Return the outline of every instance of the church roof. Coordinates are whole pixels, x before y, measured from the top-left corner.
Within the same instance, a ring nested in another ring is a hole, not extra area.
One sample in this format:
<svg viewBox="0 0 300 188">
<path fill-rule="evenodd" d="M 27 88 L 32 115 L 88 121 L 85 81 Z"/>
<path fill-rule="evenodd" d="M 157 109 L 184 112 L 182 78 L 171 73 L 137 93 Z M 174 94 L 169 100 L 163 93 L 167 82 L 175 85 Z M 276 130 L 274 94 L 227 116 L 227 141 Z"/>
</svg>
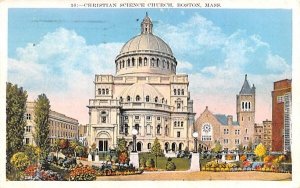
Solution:
<svg viewBox="0 0 300 188">
<path fill-rule="evenodd" d="M 241 89 L 240 94 L 253 94 L 255 93 L 255 89 L 254 84 L 252 88 L 251 88 L 249 83 L 247 79 L 247 75 L 246 73 L 244 83 Z"/>
<path fill-rule="evenodd" d="M 223 114 L 215 114 L 214 116 L 216 117 L 219 122 L 223 125 L 227 125 L 227 116 Z"/>
</svg>

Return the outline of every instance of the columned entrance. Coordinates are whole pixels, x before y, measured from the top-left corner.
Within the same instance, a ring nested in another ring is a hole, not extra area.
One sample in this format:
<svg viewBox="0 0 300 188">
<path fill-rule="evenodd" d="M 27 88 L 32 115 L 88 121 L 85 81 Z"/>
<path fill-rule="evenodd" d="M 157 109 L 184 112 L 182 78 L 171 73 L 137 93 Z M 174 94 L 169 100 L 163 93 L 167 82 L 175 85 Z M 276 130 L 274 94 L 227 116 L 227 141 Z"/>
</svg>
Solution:
<svg viewBox="0 0 300 188">
<path fill-rule="evenodd" d="M 99 148 L 98 148 L 100 152 L 103 151 L 108 151 L 108 141 L 106 140 L 100 140 L 98 144 Z"/>
<path fill-rule="evenodd" d="M 165 144 L 165 149 L 166 153 L 168 153 L 169 147 L 169 143 L 167 141 Z"/>
<path fill-rule="evenodd" d="M 95 142 L 97 146 L 99 152 L 105 152 L 109 151 L 109 149 L 112 144 L 111 137 L 109 133 L 105 131 L 102 131 L 98 133 L 95 139 Z"/>
</svg>

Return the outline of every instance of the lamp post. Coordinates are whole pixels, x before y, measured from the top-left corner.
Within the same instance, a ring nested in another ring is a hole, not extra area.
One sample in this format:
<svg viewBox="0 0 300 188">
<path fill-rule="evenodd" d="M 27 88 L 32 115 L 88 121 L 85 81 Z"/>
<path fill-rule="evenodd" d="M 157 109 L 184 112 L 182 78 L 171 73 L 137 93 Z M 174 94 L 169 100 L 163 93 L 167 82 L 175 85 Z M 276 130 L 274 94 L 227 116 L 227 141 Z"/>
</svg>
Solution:
<svg viewBox="0 0 300 188">
<path fill-rule="evenodd" d="M 194 137 L 194 153 L 197 153 L 198 152 L 197 147 L 197 142 L 198 134 L 199 133 L 195 132 L 191 135 Z"/>
<path fill-rule="evenodd" d="M 132 130 L 133 140 L 133 147 L 132 152 L 136 152 L 136 136 L 138 133 L 139 132 L 135 129 Z"/>
</svg>

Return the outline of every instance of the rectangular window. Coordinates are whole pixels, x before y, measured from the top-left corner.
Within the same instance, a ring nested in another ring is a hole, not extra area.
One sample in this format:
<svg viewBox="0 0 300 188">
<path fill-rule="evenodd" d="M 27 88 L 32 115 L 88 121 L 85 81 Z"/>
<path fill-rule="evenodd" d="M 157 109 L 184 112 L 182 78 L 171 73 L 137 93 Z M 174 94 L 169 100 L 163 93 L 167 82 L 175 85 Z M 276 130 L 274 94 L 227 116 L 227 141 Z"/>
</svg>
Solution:
<svg viewBox="0 0 300 188">
<path fill-rule="evenodd" d="M 284 96 L 277 96 L 277 103 L 281 103 L 284 102 L 283 97 Z"/>
<path fill-rule="evenodd" d="M 228 144 L 228 139 L 224 139 L 224 144 Z"/>
<path fill-rule="evenodd" d="M 146 120 L 150 121 L 151 120 L 151 116 L 146 116 Z"/>
<path fill-rule="evenodd" d="M 235 144 L 239 144 L 240 143 L 239 139 L 235 139 Z"/>
<path fill-rule="evenodd" d="M 29 138 L 25 138 L 25 144 L 29 144 L 30 140 Z"/>
<path fill-rule="evenodd" d="M 202 136 L 202 141 L 211 141 L 211 136 Z"/>
<path fill-rule="evenodd" d="M 157 119 L 159 122 L 161 118 L 159 117 L 157 117 Z"/>
<path fill-rule="evenodd" d="M 105 116 L 101 118 L 101 122 L 104 123 L 106 123 L 106 117 Z"/>
<path fill-rule="evenodd" d="M 139 118 L 139 116 L 135 116 L 135 119 L 138 120 Z"/>
<path fill-rule="evenodd" d="M 26 132 L 31 132 L 31 126 L 26 126 L 25 129 Z"/>
<path fill-rule="evenodd" d="M 26 114 L 26 119 L 29 120 L 31 120 L 31 114 L 29 113 Z"/>
<path fill-rule="evenodd" d="M 177 132 L 177 136 L 179 139 L 180 135 L 180 131 Z"/>
</svg>

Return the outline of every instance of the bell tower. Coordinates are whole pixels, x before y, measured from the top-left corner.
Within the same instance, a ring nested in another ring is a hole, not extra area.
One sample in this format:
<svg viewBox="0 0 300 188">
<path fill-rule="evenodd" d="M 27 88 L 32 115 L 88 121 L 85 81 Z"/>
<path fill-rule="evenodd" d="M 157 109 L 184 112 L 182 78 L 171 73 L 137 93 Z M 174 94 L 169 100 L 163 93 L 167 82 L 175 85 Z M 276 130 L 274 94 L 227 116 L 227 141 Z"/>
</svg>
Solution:
<svg viewBox="0 0 300 188">
<path fill-rule="evenodd" d="M 236 104 L 237 120 L 240 126 L 241 137 L 240 135 L 241 142 L 240 142 L 245 148 L 251 140 L 252 143 L 252 139 L 254 135 L 255 114 L 255 88 L 254 83 L 252 87 L 251 88 L 247 79 L 247 75 L 246 73 L 244 82 L 242 87 L 238 95 L 237 94 Z"/>
</svg>

